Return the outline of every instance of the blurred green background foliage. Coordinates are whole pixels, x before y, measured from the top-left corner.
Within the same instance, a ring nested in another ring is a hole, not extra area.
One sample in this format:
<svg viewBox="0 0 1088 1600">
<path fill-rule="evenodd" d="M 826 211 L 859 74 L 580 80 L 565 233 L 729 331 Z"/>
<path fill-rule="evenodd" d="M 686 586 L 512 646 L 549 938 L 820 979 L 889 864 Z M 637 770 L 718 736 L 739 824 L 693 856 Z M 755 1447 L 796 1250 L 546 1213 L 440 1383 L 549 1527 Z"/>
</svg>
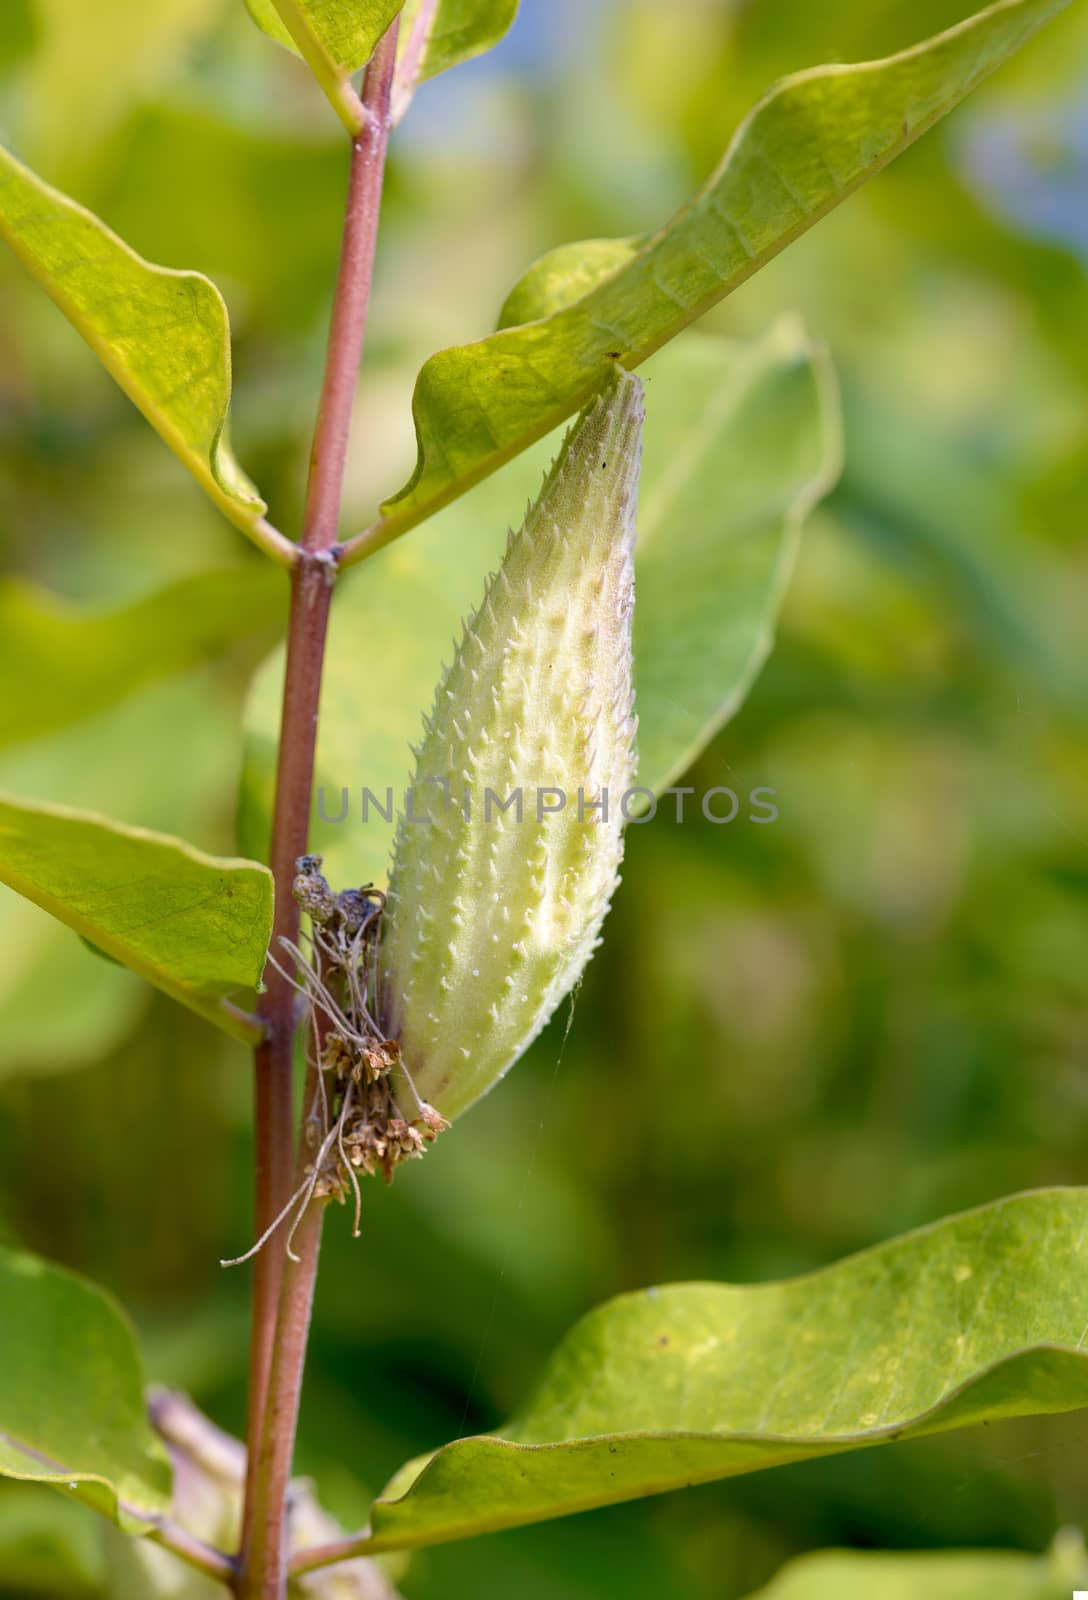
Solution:
<svg viewBox="0 0 1088 1600">
<path fill-rule="evenodd" d="M 774 826 L 658 818 L 635 829 L 605 944 L 575 999 L 513 1075 L 390 1191 L 368 1186 L 361 1243 L 338 1215 L 327 1233 L 299 1458 L 349 1523 L 405 1457 L 507 1415 L 571 1321 L 613 1293 L 663 1280 L 768 1278 L 809 1268 L 953 1210 L 1036 1184 L 1088 1182 L 1088 680 L 1083 621 L 1088 610 L 1088 18 L 1075 6 L 956 116 L 714 313 L 710 326 L 744 336 L 795 310 L 832 350 L 846 398 L 846 468 L 840 487 L 810 523 L 775 654 L 747 704 L 686 782 L 777 791 Z M 613 0 L 524 0 L 518 24 L 496 53 L 423 88 L 393 147 L 368 352 L 350 466 L 348 527 L 361 526 L 412 468 L 411 382 L 433 349 L 486 332 L 528 261 L 558 241 L 650 228 L 703 181 L 746 107 L 785 70 L 895 50 L 967 14 L 966 0 Z M 235 334 L 234 442 L 285 529 L 297 528 L 338 240 L 345 157 L 340 129 L 303 70 L 254 31 L 239 0 L 6 0 L 0 15 L 0 130 L 6 143 L 157 262 L 207 271 L 226 293 Z M 4 890 L 0 896 L 0 1236 L 84 1271 L 114 1289 L 136 1317 L 153 1379 L 185 1388 L 226 1428 L 243 1427 L 248 1271 L 219 1269 L 250 1238 L 250 1091 L 246 1054 Z M 418 1555 L 401 1579 L 408 1600 L 747 1595 L 793 1553 L 828 1545 L 1042 1549 L 1060 1523 L 1088 1521 L 1088 1424 L 1072 1418 L 1022 1423 L 772 1473 Z M 204 500 L 36 288 L 0 256 L 0 533 L 4 570 L 80 604 L 119 607 L 178 579 L 260 559 Z M 0 786 L 234 850 L 243 694 L 277 627 L 274 604 L 207 659 L 57 732 L 0 751 Z M 98 1530 L 46 1490 L 0 1489 L 0 1567 L 18 1596 L 100 1593 Z M 360 670 L 381 671 L 382 638 L 413 619 L 381 615 L 360 647 Z M 4 694 L 20 696 L 20 659 L 7 651 Z"/>
</svg>

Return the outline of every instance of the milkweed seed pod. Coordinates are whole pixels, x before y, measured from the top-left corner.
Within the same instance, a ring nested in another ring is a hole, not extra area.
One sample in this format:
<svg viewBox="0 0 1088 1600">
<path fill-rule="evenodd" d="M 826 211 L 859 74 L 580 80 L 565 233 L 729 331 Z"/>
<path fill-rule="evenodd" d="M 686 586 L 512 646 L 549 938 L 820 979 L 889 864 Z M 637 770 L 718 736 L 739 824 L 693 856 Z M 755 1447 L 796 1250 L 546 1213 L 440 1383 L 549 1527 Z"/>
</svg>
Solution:
<svg viewBox="0 0 1088 1600">
<path fill-rule="evenodd" d="M 617 881 L 623 845 L 624 803 L 635 777 L 632 669 L 633 555 L 643 404 L 639 379 L 621 370 L 570 431 L 520 532 L 510 536 L 501 570 L 493 576 L 437 693 L 397 832 L 382 960 L 386 1021 L 419 1098 L 452 1118 L 486 1092 L 525 1050 L 581 975 L 594 949 Z"/>
</svg>

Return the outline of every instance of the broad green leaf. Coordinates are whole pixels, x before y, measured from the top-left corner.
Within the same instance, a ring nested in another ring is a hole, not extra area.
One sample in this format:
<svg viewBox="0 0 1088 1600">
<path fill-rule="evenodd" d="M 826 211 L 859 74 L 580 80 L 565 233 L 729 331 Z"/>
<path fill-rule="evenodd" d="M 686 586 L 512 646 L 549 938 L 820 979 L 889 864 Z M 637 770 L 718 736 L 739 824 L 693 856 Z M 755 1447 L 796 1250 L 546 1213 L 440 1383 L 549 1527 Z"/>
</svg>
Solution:
<svg viewBox="0 0 1088 1600">
<path fill-rule="evenodd" d="M 228 650 L 257 633 L 272 633 L 287 598 L 282 575 L 268 564 L 252 564 L 186 578 L 117 611 L 88 611 L 18 579 L 0 580 L 0 679 L 21 685 L 18 693 L 6 696 L 0 708 L 0 746 L 40 737 L 120 701 L 150 681 L 167 676 Z"/>
<path fill-rule="evenodd" d="M 675 1285 L 622 1296 L 587 1316 L 559 1346 L 530 1404 L 498 1436 L 461 1439 L 402 1469 L 372 1508 L 367 1551 L 428 1545 L 755 1470 L 1007 1417 L 1068 1411 L 1088 1405 L 1088 1190 L 1049 1190 L 1019 1195 L 933 1225 L 802 1278 L 745 1287 L 702 1283 Z"/>
<path fill-rule="evenodd" d="M 1036 1556 L 1010 1552 L 893 1553 L 875 1552 L 825 1551 L 793 1561 L 751 1600 L 918 1600 L 922 1595 L 927 1600 L 1070 1600 L 1071 1591 L 1088 1581 L 1088 1563 L 1082 1539 L 1076 1534 L 1064 1534 L 1046 1555 Z"/>
<path fill-rule="evenodd" d="M 226 307 L 217 288 L 201 274 L 157 267 L 142 259 L 90 212 L 42 181 L 6 151 L 0 149 L 0 235 L 95 352 L 114 378 L 229 519 L 261 544 L 265 505 L 229 450 L 226 436 L 231 385 L 231 351 Z"/>
<path fill-rule="evenodd" d="M 350 83 L 350 74 L 370 59 L 378 42 L 401 8 L 404 0 L 246 0 L 247 8 L 258 25 L 281 44 L 301 55 L 352 136 L 359 134 L 361 114 L 358 99 Z"/>
<path fill-rule="evenodd" d="M 302 52 L 285 19 L 287 9 L 300 15 L 310 33 L 330 59 L 344 72 L 354 72 L 369 60 L 378 42 L 402 7 L 403 0 L 294 0 L 290 6 L 278 6 L 275 0 L 246 0 L 247 7 L 258 26 L 278 42 L 296 53 Z"/>
<path fill-rule="evenodd" d="M 0 1250 L 0 1475 L 64 1486 L 133 1533 L 147 1530 L 148 1523 L 168 1509 L 171 1477 L 168 1461 L 147 1420 L 141 1368 L 133 1334 L 123 1314 L 109 1296 L 85 1280 L 28 1255 Z"/>
<path fill-rule="evenodd" d="M 241 1038 L 250 1039 L 253 1030 L 223 1003 L 259 985 L 271 929 L 273 880 L 266 868 L 247 860 L 211 857 L 176 839 L 73 810 L 0 798 L 0 880 L 177 1000 Z"/>
<path fill-rule="evenodd" d="M 237 768 L 231 752 L 237 721 L 232 695 L 225 695 L 220 672 L 188 673 L 147 686 L 123 702 L 52 735 L 0 750 L 0 789 L 39 801 L 63 797 L 66 804 L 185 838 L 217 837 L 227 820 Z M 96 955 L 69 928 L 19 894 L 0 886 L 0 944 L 6 956 L 0 970 L 0 1079 L 71 1073 L 103 1060 L 129 1037 L 152 1001 L 151 991 L 135 974 Z"/>
<path fill-rule="evenodd" d="M 518 0 L 408 0 L 403 8 L 398 43 L 398 62 L 394 93 L 393 115 L 396 122 L 400 120 L 418 83 L 491 49 L 508 31 L 517 14 Z"/>
<path fill-rule="evenodd" d="M 673 778 L 740 704 L 767 653 L 804 516 L 833 479 L 838 463 L 838 415 L 833 379 L 797 323 L 789 318 L 751 346 L 692 334 L 656 358 L 649 370 L 636 573 L 635 652 L 641 783 L 657 790 Z M 343 788 L 349 789 L 349 816 L 342 822 L 313 819 L 314 838 L 337 882 L 384 879 L 394 829 L 373 806 L 361 823 L 361 789 L 367 785 L 384 807 L 391 787 L 398 803 L 411 769 L 411 750 L 462 615 L 478 604 L 488 568 L 499 564 L 507 527 L 518 523 L 557 442 L 549 440 L 440 515 L 430 527 L 368 562 L 365 577 L 342 585 L 333 614 L 324 683 L 316 779 L 328 818 L 338 817 Z M 244 848 L 263 855 L 270 811 L 283 660 L 279 651 L 256 680 L 247 715 Z M 389 619 L 382 646 L 361 671 L 358 642 L 377 615 Z"/>
<path fill-rule="evenodd" d="M 739 129 L 721 164 L 697 197 L 588 293 L 539 320 L 439 353 L 426 362 L 418 378 L 413 405 L 418 444 L 418 465 L 409 483 L 382 507 L 383 515 L 358 548 L 360 554 L 398 536 L 567 419 L 597 390 L 612 359 L 634 367 L 713 306 L 935 124 L 1064 6 L 1069 0 L 1002 0 L 964 23 L 899 55 L 861 66 L 824 66 L 786 79 L 758 105 Z"/>
</svg>

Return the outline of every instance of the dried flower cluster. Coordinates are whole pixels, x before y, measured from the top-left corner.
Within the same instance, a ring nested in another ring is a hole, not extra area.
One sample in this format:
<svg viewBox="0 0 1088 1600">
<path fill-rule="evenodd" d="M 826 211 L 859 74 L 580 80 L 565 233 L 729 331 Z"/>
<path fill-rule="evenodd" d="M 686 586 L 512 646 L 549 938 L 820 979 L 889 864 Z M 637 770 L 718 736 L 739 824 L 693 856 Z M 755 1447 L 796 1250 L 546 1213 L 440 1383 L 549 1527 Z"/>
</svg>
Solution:
<svg viewBox="0 0 1088 1600">
<path fill-rule="evenodd" d="M 311 1011 L 311 1064 L 315 1069 L 317 1094 L 305 1126 L 305 1137 L 314 1154 L 309 1170 L 314 1193 L 343 1199 L 349 1185 L 358 1193 L 354 1172 L 381 1173 L 389 1183 L 399 1162 L 419 1155 L 447 1124 L 440 1114 L 416 1096 L 396 1042 L 387 1036 L 379 1021 L 378 988 L 379 931 L 386 896 L 371 886 L 334 892 L 320 872 L 320 856 L 300 857 L 292 892 L 310 919 L 310 955 L 293 945 L 299 982 Z"/>
<path fill-rule="evenodd" d="M 281 938 L 282 949 L 293 958 L 295 973 L 287 971 L 271 953 L 268 960 L 305 1000 L 309 1016 L 309 1061 L 312 1092 L 303 1127 L 304 1146 L 310 1153 L 300 1185 L 286 1208 L 240 1262 L 255 1254 L 293 1211 L 296 1217 L 287 1240 L 288 1254 L 298 1221 L 313 1198 L 344 1198 L 352 1191 L 355 1201 L 355 1231 L 358 1235 L 362 1200 L 357 1173 L 382 1174 L 389 1183 L 399 1163 L 422 1154 L 449 1122 L 417 1095 L 397 1044 L 379 1024 L 379 933 L 386 895 L 371 886 L 334 892 L 322 874 L 320 855 L 300 856 L 292 890 L 311 926 L 301 945 Z"/>
</svg>

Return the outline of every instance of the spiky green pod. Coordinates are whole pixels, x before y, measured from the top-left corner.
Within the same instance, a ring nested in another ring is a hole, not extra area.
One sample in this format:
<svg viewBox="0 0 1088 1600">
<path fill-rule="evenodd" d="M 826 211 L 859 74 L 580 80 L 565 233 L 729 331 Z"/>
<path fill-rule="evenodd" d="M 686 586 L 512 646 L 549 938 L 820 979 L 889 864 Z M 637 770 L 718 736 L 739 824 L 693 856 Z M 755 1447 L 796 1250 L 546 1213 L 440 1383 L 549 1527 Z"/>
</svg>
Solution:
<svg viewBox="0 0 1088 1600">
<path fill-rule="evenodd" d="M 571 430 L 520 532 L 510 537 L 505 558 L 466 630 L 428 720 L 411 788 L 412 814 L 402 813 L 395 849 L 383 958 L 386 1020 L 419 1096 L 452 1118 L 487 1091 L 527 1047 L 580 976 L 592 954 L 617 881 L 623 843 L 622 802 L 635 781 L 632 669 L 633 552 L 643 406 L 641 384 L 622 370 Z"/>
</svg>

